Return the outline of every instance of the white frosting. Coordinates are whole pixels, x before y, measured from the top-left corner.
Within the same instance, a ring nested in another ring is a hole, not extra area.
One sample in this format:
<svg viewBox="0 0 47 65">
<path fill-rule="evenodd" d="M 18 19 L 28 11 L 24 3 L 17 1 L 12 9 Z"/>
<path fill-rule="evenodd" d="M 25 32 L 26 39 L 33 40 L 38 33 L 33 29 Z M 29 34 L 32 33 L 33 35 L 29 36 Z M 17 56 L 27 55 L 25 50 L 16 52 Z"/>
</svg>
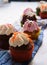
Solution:
<svg viewBox="0 0 47 65">
<path fill-rule="evenodd" d="M 40 1 L 40 4 L 45 4 L 47 2 L 44 1 Z"/>
<path fill-rule="evenodd" d="M 26 45 L 29 43 L 29 38 L 27 38 L 27 36 L 23 33 L 19 33 L 16 35 L 12 35 L 12 36 L 9 40 L 10 47 L 11 46 L 15 47 L 18 46 L 19 47 L 23 45 L 23 44 Z"/>
<path fill-rule="evenodd" d="M 35 13 L 30 11 L 28 11 L 27 13 L 26 11 L 26 15 L 31 16 L 35 15 Z"/>
<path fill-rule="evenodd" d="M 38 3 L 38 7 L 42 6 L 40 5 L 47 3 L 45 1 L 41 1 Z"/>
<path fill-rule="evenodd" d="M 0 35 L 4 35 L 4 34 L 8 35 L 14 32 L 15 31 L 14 27 L 10 24 L 5 24 L 7 25 L 0 25 Z"/>
</svg>

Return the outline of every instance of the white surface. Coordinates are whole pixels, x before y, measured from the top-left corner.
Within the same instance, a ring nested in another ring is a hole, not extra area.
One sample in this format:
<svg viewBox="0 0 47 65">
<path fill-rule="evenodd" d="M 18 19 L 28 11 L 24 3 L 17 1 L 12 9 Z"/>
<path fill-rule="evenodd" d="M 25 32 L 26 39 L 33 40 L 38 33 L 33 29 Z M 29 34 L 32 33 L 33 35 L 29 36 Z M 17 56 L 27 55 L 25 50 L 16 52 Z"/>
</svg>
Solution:
<svg viewBox="0 0 47 65">
<path fill-rule="evenodd" d="M 2 7 L 0 7 L 0 25 L 3 24 L 7 23 L 16 24 L 13 26 L 17 25 L 16 26 L 16 27 L 19 31 L 20 27 L 20 26 L 17 26 L 18 25 L 19 25 L 19 22 L 21 21 L 19 21 L 23 12 L 23 10 L 29 7 L 31 7 L 35 12 L 36 6 L 37 8 L 38 3 L 34 2 L 36 3 L 33 3 L 29 2 L 31 3 L 25 2 L 20 3 L 22 2 L 10 2 L 12 3 L 5 4 L 4 3 Z M 38 51 L 32 62 L 31 61 L 29 65 L 47 65 L 47 28 L 44 32 L 44 36 L 42 45 Z"/>
<path fill-rule="evenodd" d="M 20 19 L 21 16 L 23 12 L 23 10 L 29 7 L 30 8 L 31 7 L 35 12 L 35 9 L 37 5 L 37 3 L 34 3 L 36 4 L 25 2 L 27 3 L 23 2 L 25 3 L 21 2 L 23 3 L 19 2 L 12 2 L 9 4 L 3 4 L 2 8 L 1 6 L 0 9 L 0 21 L 1 25 L 3 23 L 8 23 L 6 22 L 11 23 L 13 23 L 19 19 Z"/>
</svg>

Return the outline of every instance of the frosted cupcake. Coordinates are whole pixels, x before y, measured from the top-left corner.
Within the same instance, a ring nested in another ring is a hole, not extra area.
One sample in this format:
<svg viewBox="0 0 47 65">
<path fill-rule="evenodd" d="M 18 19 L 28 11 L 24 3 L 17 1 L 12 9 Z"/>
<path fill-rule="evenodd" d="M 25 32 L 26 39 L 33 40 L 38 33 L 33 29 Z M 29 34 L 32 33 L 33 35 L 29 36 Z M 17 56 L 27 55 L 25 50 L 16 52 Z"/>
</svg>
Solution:
<svg viewBox="0 0 47 65">
<path fill-rule="evenodd" d="M 26 8 L 28 9 L 25 9 L 23 14 L 21 22 L 21 26 L 23 26 L 23 25 L 26 21 L 28 19 L 34 21 L 36 21 L 36 16 L 32 9 L 30 8 Z"/>
<path fill-rule="evenodd" d="M 0 25 L 0 49 L 5 49 L 5 50 L 9 49 L 9 38 L 12 36 L 13 32 L 18 31 L 13 27 L 14 26 L 10 24 L 6 24 L 4 25 Z"/>
<path fill-rule="evenodd" d="M 39 17 L 40 15 L 40 10 L 41 12 L 40 7 L 42 4 L 45 4 L 45 1 L 40 1 L 38 4 L 37 8 L 36 9 L 36 13 Z"/>
<path fill-rule="evenodd" d="M 40 30 L 38 25 L 37 22 L 33 21 L 31 21 L 27 20 L 24 25 L 23 28 L 23 32 L 27 33 L 27 35 L 28 33 L 31 39 L 36 40 L 38 37 L 40 33 Z"/>
<path fill-rule="evenodd" d="M 40 6 L 40 17 L 43 19 L 47 19 L 47 3 L 46 3 Z"/>
<path fill-rule="evenodd" d="M 10 51 L 11 54 L 13 59 L 17 62 L 25 62 L 30 60 L 32 56 L 32 54 L 34 47 L 33 41 L 29 39 L 28 35 L 24 33 L 20 32 L 15 32 L 9 40 L 10 49 L 9 47 Z"/>
</svg>

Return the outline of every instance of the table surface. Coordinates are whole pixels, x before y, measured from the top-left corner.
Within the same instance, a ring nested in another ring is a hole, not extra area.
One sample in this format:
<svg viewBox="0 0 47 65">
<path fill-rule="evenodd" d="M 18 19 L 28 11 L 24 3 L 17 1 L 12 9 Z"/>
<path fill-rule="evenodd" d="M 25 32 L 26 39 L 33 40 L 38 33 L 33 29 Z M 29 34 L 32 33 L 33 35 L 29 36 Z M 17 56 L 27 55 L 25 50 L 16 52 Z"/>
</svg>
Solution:
<svg viewBox="0 0 47 65">
<path fill-rule="evenodd" d="M 12 2 L 10 3 L 4 4 L 1 6 L 0 7 L 0 25 L 3 24 L 9 23 L 17 25 L 19 25 L 20 20 L 23 12 L 24 10 L 24 9 L 28 8 L 32 8 L 35 12 L 35 10 L 38 4 L 38 2 L 33 3 L 35 2 Z M 44 35 L 42 45 L 40 48 L 32 61 L 32 62 L 29 63 L 29 65 L 47 65 L 47 29 L 44 30 Z M 17 27 L 17 29 L 18 29 L 18 28 Z"/>
</svg>

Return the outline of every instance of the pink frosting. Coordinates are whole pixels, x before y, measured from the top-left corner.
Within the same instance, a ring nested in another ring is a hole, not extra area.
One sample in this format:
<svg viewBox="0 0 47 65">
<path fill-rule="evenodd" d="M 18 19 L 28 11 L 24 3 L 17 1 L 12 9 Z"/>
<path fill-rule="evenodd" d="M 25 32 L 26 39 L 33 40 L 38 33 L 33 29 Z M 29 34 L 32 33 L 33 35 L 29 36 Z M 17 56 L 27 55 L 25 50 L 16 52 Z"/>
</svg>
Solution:
<svg viewBox="0 0 47 65">
<path fill-rule="evenodd" d="M 26 31 L 33 32 L 35 29 L 37 31 L 39 28 L 38 24 L 34 21 L 26 21 L 23 27 L 23 30 Z"/>
<path fill-rule="evenodd" d="M 27 14 L 28 12 L 32 12 L 34 11 L 30 8 L 28 8 L 24 10 L 24 14 Z"/>
</svg>

